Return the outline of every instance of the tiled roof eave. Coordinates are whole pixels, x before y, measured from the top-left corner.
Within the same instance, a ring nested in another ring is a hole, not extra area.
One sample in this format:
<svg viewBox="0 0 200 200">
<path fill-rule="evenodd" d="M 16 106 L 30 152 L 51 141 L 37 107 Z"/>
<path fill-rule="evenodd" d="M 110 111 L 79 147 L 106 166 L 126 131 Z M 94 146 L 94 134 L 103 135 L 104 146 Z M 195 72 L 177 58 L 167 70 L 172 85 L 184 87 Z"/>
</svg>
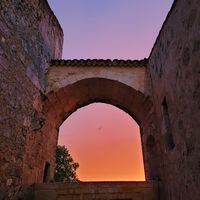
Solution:
<svg viewBox="0 0 200 200">
<path fill-rule="evenodd" d="M 69 60 L 51 60 L 50 62 L 50 66 L 61 66 L 68 67 L 66 66 L 73 67 L 146 67 L 148 62 L 148 59 L 144 58 L 146 59 L 140 60 L 120 60 L 116 59 L 112 60 L 108 59 L 85 59 L 87 60 L 82 59 L 78 60 L 79 59 Z"/>
</svg>

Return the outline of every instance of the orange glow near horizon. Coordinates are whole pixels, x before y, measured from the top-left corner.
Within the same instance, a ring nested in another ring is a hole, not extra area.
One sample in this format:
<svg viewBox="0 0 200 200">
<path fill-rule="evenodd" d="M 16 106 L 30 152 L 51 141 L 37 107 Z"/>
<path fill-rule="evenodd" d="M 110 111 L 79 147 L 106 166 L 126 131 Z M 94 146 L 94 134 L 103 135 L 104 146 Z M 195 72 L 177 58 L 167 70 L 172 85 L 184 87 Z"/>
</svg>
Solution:
<svg viewBox="0 0 200 200">
<path fill-rule="evenodd" d="M 64 122 L 60 128 L 58 145 L 65 145 L 69 151 L 75 162 L 78 162 L 80 166 L 77 172 L 78 178 L 82 181 L 144 181 L 145 179 L 143 161 L 140 133 L 139 127 L 135 121 L 125 112 L 111 105 L 99 103 L 94 103 L 80 109 L 74 113 Z"/>
</svg>

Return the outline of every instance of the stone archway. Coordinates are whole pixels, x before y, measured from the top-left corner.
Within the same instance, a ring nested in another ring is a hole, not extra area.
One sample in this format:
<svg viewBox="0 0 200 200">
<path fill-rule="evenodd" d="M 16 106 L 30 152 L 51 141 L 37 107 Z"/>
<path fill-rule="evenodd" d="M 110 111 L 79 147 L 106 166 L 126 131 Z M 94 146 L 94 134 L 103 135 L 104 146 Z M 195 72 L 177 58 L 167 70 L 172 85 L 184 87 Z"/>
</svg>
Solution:
<svg viewBox="0 0 200 200">
<path fill-rule="evenodd" d="M 43 181 L 45 164 L 49 162 L 49 181 L 53 178 L 55 166 L 55 150 L 57 145 L 59 128 L 62 123 L 70 115 L 78 109 L 89 104 L 97 102 L 108 103 L 121 109 L 127 113 L 137 122 L 140 127 L 141 138 L 143 153 L 145 173 L 146 180 L 158 179 L 160 175 L 159 165 L 161 157 L 161 153 L 155 146 L 154 151 L 149 150 L 149 136 L 153 135 L 155 140 L 154 145 L 157 146 L 157 128 L 156 119 L 152 102 L 148 89 L 150 84 L 147 79 L 146 68 L 147 60 L 136 61 L 110 60 L 75 60 L 71 61 L 57 60 L 52 61 L 46 74 L 46 93 L 41 93 L 41 96 L 35 101 L 34 106 L 38 112 L 34 114 L 36 125 L 33 132 L 28 136 L 23 166 L 23 184 L 26 185 Z M 36 148 L 36 152 L 31 150 Z M 38 159 L 33 161 L 33 157 Z"/>
<path fill-rule="evenodd" d="M 156 167 L 155 159 L 152 161 L 151 157 L 156 155 L 149 155 L 153 153 L 148 150 L 148 145 L 145 145 L 149 135 L 153 132 L 155 132 L 154 119 L 154 113 L 151 100 L 141 92 L 136 90 L 131 87 L 119 82 L 119 81 L 102 78 L 87 78 L 89 79 L 84 79 L 60 88 L 54 91 L 47 93 L 42 103 L 43 105 L 43 114 L 46 118 L 46 124 L 44 129 L 52 130 L 47 134 L 48 139 L 49 137 L 48 148 L 52 152 L 47 156 L 45 157 L 46 161 L 50 163 L 54 166 L 54 153 L 57 144 L 58 136 L 58 130 L 60 126 L 67 117 L 77 110 L 77 109 L 92 103 L 98 102 L 107 103 L 115 106 L 125 111 L 137 122 L 140 127 L 141 131 L 141 136 L 144 160 L 146 179 L 149 180 L 153 179 L 158 175 L 158 170 L 154 168 Z M 51 175 L 53 175 L 54 167 L 52 167 Z"/>
<path fill-rule="evenodd" d="M 84 79 L 75 83 L 62 88 L 54 92 L 50 92 L 47 96 L 48 100 L 44 105 L 44 109 L 48 110 L 47 114 L 54 117 L 54 122 L 57 129 L 65 119 L 72 113 L 78 109 L 89 104 L 97 102 L 107 103 L 115 106 L 123 110 L 132 116 L 136 121 L 140 125 L 145 119 L 146 115 L 144 115 L 145 110 L 151 109 L 151 102 L 148 97 L 145 97 L 141 92 L 137 91 L 130 87 L 117 81 L 101 78 L 92 78 L 88 79 Z"/>
</svg>

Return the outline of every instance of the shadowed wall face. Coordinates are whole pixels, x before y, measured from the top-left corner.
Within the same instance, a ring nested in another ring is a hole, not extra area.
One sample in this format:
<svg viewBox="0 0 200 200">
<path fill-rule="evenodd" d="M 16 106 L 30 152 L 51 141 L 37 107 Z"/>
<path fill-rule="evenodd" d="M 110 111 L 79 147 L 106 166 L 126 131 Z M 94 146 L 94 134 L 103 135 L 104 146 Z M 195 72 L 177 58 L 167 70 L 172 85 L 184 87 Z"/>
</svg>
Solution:
<svg viewBox="0 0 200 200">
<path fill-rule="evenodd" d="M 200 71 L 200 20 L 200 5 L 198 0 L 189 1 L 185 0 L 176 1 L 173 9 L 162 30 L 150 56 L 148 68 L 150 72 L 152 83 L 152 93 L 155 101 L 154 104 L 158 121 L 160 136 L 160 150 L 163 151 L 163 163 L 160 163 L 161 172 L 162 176 L 160 178 L 163 183 L 162 199 L 174 199 L 172 200 L 182 199 L 186 200 L 191 199 L 199 200 L 200 176 L 199 169 L 200 157 L 199 159 L 200 139 L 199 135 L 200 125 L 199 121 L 200 117 L 200 79 L 199 75 Z"/>
<path fill-rule="evenodd" d="M 40 129 L 45 123 L 44 117 L 40 112 L 39 105 L 37 100 L 40 96 L 40 92 L 45 90 L 45 77 L 44 75 L 47 61 L 51 59 L 60 59 L 62 52 L 63 33 L 46 1 L 35 0 L 33 1 L 28 0 L 22 1 L 1 0 L 0 3 L 0 199 L 11 199 L 15 197 L 19 194 L 22 185 L 28 183 L 33 183 L 42 178 L 39 172 L 38 165 L 37 154 L 36 150 L 41 149 L 39 143 L 42 141 Z M 42 156 L 49 157 L 44 150 L 39 159 L 42 160 Z M 42 161 L 41 167 L 43 171 L 44 160 Z"/>
</svg>

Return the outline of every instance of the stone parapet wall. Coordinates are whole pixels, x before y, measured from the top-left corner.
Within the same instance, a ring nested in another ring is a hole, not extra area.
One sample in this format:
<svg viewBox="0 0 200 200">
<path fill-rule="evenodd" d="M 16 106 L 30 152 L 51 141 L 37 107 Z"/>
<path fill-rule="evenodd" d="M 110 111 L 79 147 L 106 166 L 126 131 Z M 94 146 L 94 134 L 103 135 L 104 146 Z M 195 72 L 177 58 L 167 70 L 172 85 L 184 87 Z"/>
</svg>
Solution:
<svg viewBox="0 0 200 200">
<path fill-rule="evenodd" d="M 157 184 L 152 182 L 82 182 L 78 183 L 69 183 L 39 184 L 35 185 L 33 195 L 33 200 L 62 200 L 66 199 L 81 200 L 138 200 L 158 200 L 158 191 Z"/>
<path fill-rule="evenodd" d="M 109 66 L 105 65 L 104 67 L 98 66 L 98 62 L 97 62 L 96 66 L 90 67 L 89 65 L 81 66 L 73 66 L 61 65 L 63 66 L 57 65 L 53 65 L 48 69 L 47 76 L 47 84 L 48 82 L 47 92 L 56 91 L 69 85 L 84 79 L 97 78 L 104 78 L 110 80 L 114 80 L 122 83 L 133 88 L 137 91 L 144 93 L 144 81 L 146 73 L 146 68 L 145 66 L 135 67 L 130 67 L 132 66 L 122 67 L 119 65 L 113 66 Z"/>
</svg>

